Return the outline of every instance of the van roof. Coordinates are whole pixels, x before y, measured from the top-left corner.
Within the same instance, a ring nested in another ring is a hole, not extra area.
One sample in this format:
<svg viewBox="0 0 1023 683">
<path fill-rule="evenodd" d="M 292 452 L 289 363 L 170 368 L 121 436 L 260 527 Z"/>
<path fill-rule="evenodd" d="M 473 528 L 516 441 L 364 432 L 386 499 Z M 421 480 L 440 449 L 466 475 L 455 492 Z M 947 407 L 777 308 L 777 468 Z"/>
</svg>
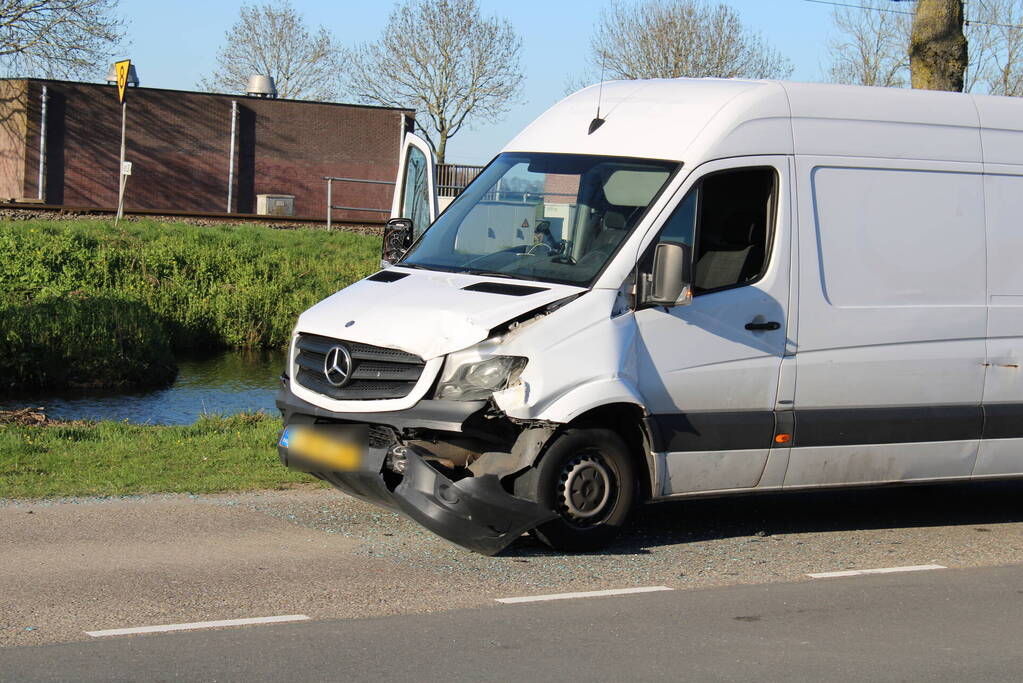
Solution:
<svg viewBox="0 0 1023 683">
<path fill-rule="evenodd" d="M 660 79 L 605 82 L 574 93 L 547 110 L 509 143 L 503 151 L 540 151 L 666 159 L 693 164 L 716 158 L 769 154 L 796 154 L 919 159 L 1023 165 L 1023 99 L 931 91 L 825 84 L 729 79 Z M 603 124 L 590 135 L 588 127 L 597 114 L 598 97 Z"/>
</svg>

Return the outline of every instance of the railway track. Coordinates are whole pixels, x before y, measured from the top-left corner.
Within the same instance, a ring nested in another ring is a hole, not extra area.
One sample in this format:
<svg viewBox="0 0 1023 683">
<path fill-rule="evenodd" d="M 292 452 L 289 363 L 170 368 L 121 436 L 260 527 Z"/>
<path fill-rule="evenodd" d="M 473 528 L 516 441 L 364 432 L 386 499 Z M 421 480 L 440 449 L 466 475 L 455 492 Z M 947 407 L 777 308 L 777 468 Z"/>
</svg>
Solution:
<svg viewBox="0 0 1023 683">
<path fill-rule="evenodd" d="M 326 229 L 325 218 L 315 218 L 227 213 L 211 213 L 146 209 L 125 209 L 125 219 L 142 218 L 207 225 L 250 223 L 285 229 L 308 228 Z M 0 204 L 0 220 L 59 219 L 78 219 L 85 218 L 110 219 L 117 213 L 114 208 L 69 206 L 11 202 Z M 381 234 L 385 221 L 377 219 L 356 220 L 335 218 L 331 220 L 336 229 L 369 234 Z"/>
</svg>

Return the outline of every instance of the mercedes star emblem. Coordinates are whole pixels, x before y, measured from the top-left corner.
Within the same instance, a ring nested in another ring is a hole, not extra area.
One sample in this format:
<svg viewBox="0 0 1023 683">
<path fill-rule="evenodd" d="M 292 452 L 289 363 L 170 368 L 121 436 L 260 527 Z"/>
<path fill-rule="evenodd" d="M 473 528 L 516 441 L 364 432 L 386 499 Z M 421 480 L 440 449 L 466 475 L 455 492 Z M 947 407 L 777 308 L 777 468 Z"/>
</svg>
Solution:
<svg viewBox="0 0 1023 683">
<path fill-rule="evenodd" d="M 352 371 L 353 362 L 350 353 L 346 347 L 341 345 L 334 345 L 327 353 L 324 362 L 324 374 L 326 379 L 332 386 L 339 387 L 343 387 L 349 382 Z"/>
</svg>

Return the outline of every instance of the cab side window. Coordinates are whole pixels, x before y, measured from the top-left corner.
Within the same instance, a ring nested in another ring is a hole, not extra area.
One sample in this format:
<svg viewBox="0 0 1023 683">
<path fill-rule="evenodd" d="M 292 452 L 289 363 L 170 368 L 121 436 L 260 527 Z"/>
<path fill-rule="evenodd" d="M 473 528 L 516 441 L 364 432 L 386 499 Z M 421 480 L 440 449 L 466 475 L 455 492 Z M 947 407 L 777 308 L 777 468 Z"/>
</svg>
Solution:
<svg viewBox="0 0 1023 683">
<path fill-rule="evenodd" d="M 688 193 L 666 222 L 657 241 L 694 246 L 694 276 L 693 289 L 696 294 L 742 285 L 759 279 L 766 268 L 775 202 L 776 174 L 771 168 L 755 168 L 716 173 L 706 177 Z"/>
<path fill-rule="evenodd" d="M 694 292 L 698 293 L 740 285 L 759 279 L 766 268 L 771 223 L 773 219 L 776 175 L 773 169 L 758 168 L 725 172 L 709 176 L 701 182 L 694 270 Z"/>
</svg>

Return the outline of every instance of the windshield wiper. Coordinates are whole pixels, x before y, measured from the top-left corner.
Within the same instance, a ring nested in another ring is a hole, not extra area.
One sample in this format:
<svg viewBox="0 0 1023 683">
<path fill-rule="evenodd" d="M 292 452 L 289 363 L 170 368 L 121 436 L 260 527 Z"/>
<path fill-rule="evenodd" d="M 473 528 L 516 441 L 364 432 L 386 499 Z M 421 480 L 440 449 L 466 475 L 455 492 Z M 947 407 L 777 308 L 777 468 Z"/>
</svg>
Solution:
<svg viewBox="0 0 1023 683">
<path fill-rule="evenodd" d="M 453 272 L 453 271 L 430 266 L 413 263 L 400 262 L 393 265 L 411 269 L 418 269 L 436 272 Z"/>
<path fill-rule="evenodd" d="M 492 277 L 512 279 L 532 280 L 536 280 L 539 278 L 521 275 L 504 273 L 503 272 L 480 270 L 469 270 L 460 271 L 466 274 L 488 277 Z"/>
</svg>

